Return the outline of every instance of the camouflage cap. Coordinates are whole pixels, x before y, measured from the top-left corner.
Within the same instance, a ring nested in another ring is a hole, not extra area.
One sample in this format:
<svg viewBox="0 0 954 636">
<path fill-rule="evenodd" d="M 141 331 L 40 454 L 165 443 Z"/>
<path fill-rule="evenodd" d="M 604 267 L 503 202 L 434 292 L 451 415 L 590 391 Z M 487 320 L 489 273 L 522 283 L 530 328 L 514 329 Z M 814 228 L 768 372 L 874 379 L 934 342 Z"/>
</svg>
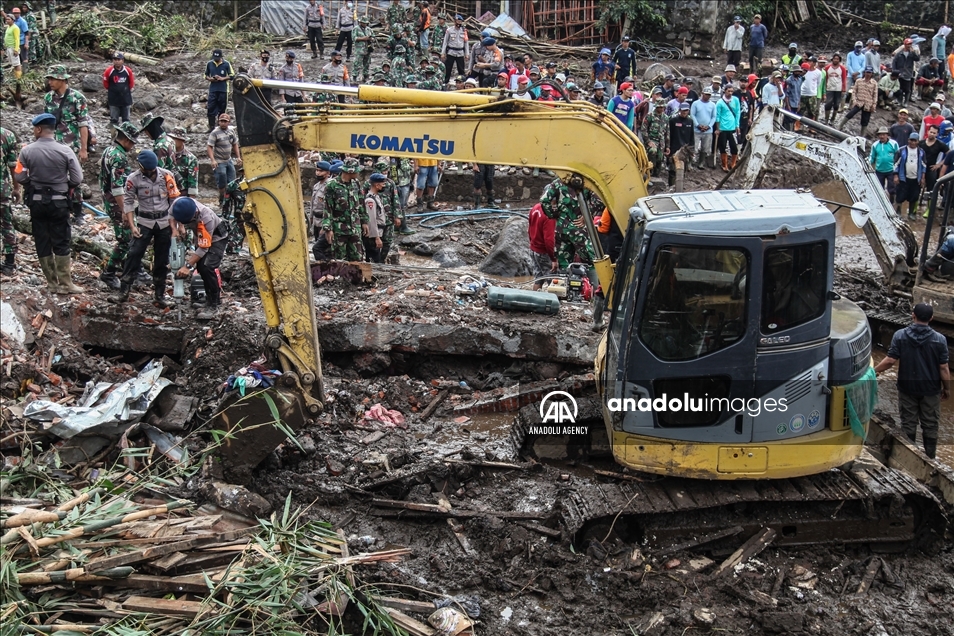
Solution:
<svg viewBox="0 0 954 636">
<path fill-rule="evenodd" d="M 187 140 L 187 133 L 186 128 L 179 126 L 173 128 L 171 132 L 167 133 L 169 137 L 185 141 Z"/>
<path fill-rule="evenodd" d="M 143 116 L 143 117 L 140 121 L 140 130 L 145 130 L 149 125 L 155 121 L 158 121 L 160 126 L 161 126 L 165 119 L 161 117 L 156 117 L 150 112 Z"/>
<path fill-rule="evenodd" d="M 375 72 L 372 76 L 372 82 L 385 81 L 387 81 L 387 77 L 385 73 L 378 71 L 380 72 Z"/>
<path fill-rule="evenodd" d="M 363 15 L 359 17 L 358 22 L 361 24 L 368 24 L 369 22 L 369 18 L 367 15 Z"/>
<path fill-rule="evenodd" d="M 71 76 L 67 71 L 65 65 L 54 65 L 49 67 L 45 77 L 48 78 L 63 80 L 68 80 Z"/>
<path fill-rule="evenodd" d="M 347 158 L 343 163 L 342 168 L 342 172 L 345 172 L 354 174 L 360 172 L 360 165 L 357 159 L 353 158 Z"/>
<path fill-rule="evenodd" d="M 424 70 L 425 75 L 426 74 L 435 74 L 437 71 L 435 67 L 431 65 L 428 65 Z"/>
<path fill-rule="evenodd" d="M 382 71 L 385 66 L 390 67 L 391 65 L 391 61 L 386 59 L 382 61 L 382 66 L 381 64 Z"/>
<path fill-rule="evenodd" d="M 414 75 L 408 75 L 405 80 L 405 83 L 407 84 L 416 83 L 414 84 L 419 83 L 419 79 Z"/>
<path fill-rule="evenodd" d="M 395 55 L 396 54 L 402 54 L 406 52 L 406 48 L 402 45 L 397 45 L 394 50 Z"/>
<path fill-rule="evenodd" d="M 660 98 L 655 100 L 654 107 L 657 108 L 663 108 L 667 106 L 667 102 L 664 98 Z"/>
<path fill-rule="evenodd" d="M 140 132 L 133 123 L 129 121 L 125 121 L 118 125 L 113 125 L 113 127 L 118 133 L 122 134 L 130 140 L 135 141 Z"/>
<path fill-rule="evenodd" d="M 374 162 L 373 168 L 379 172 L 384 172 L 390 169 L 390 163 L 386 161 L 378 159 L 380 160 Z"/>
</svg>

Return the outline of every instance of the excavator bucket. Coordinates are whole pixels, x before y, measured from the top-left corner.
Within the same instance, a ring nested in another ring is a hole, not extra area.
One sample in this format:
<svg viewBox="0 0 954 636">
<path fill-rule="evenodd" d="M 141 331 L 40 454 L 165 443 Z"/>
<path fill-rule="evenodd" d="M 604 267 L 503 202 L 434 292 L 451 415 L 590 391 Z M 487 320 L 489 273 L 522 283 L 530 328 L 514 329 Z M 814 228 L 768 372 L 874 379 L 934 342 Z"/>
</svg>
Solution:
<svg viewBox="0 0 954 636">
<path fill-rule="evenodd" d="M 253 470 L 278 446 L 289 439 L 294 440 L 294 433 L 303 427 L 308 418 L 303 397 L 300 392 L 290 389 L 273 387 L 241 395 L 237 393 L 227 396 L 220 404 L 212 426 L 213 430 L 221 431 L 222 446 L 219 452 L 223 477 L 231 483 L 245 484 L 249 482 Z"/>
</svg>

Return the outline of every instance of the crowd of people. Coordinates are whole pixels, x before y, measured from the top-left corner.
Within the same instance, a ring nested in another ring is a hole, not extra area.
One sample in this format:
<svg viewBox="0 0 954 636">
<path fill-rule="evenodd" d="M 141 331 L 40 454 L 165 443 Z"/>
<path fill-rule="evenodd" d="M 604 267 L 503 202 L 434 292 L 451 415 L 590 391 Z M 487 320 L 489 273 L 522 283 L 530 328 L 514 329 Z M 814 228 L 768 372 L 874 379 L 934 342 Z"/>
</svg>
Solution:
<svg viewBox="0 0 954 636">
<path fill-rule="evenodd" d="M 309 0 L 301 26 L 314 59 L 325 58 L 324 30 L 337 31 L 337 43 L 316 77 L 308 78 L 295 50 L 285 51 L 283 64 L 273 64 L 267 49 L 244 69 L 252 78 L 346 86 L 361 82 L 434 91 L 489 89 L 514 99 L 544 102 L 581 101 L 608 112 L 641 139 L 657 177 L 666 171 L 672 183 L 678 157 L 695 168 L 735 168 L 749 128 L 762 107 L 772 106 L 843 129 L 858 115 L 863 136 L 876 109 L 901 107 L 895 126 L 879 129 L 869 159 L 898 207 L 913 218 L 923 194 L 954 164 L 950 143 L 954 122 L 943 92 L 954 70 L 954 52 L 946 56 L 946 25 L 932 39 L 930 57 L 921 65 L 920 39 L 907 38 L 893 55 L 882 60 L 879 40 L 858 41 L 845 58 L 802 53 L 793 41 L 777 66 L 762 63 L 768 31 L 757 14 L 747 29 L 737 15 L 725 33 L 726 64 L 722 73 L 703 81 L 666 75 L 650 89 L 637 78 L 637 56 L 627 35 L 613 48 L 601 48 L 585 76 L 575 77 L 569 68 L 504 51 L 488 29 L 473 42 L 462 16 L 437 13 L 430 2 L 414 2 L 409 9 L 394 0 L 384 13 L 385 34 L 377 33 L 345 2 L 332 20 L 319 0 Z M 99 164 L 99 183 L 116 242 L 99 278 L 116 292 L 109 300 L 126 303 L 133 285 L 152 283 L 158 307 L 171 304 L 165 294 L 170 239 L 189 235 L 197 248 L 176 275 L 187 276 L 195 268 L 206 286 L 206 301 L 197 307 L 205 317 L 213 314 L 220 301 L 220 284 L 215 272 L 230 241 L 228 215 L 219 215 L 198 201 L 198 158 L 188 148 L 188 134 L 179 126 L 167 131 L 162 118 L 148 114 L 136 124 L 129 119 L 136 76 L 119 52 L 102 75 L 114 138 Z M 59 64 L 45 74 L 51 89 L 44 98 L 45 112 L 33 119 L 34 142 L 21 152 L 11 131 L 0 130 L 3 160 L 3 273 L 15 271 L 16 240 L 12 227 L 11 202 L 22 186 L 24 202 L 30 207 L 38 253 L 51 290 L 75 293 L 69 266 L 70 221 L 82 218 L 82 200 L 76 192 L 83 176 L 80 166 L 96 143 L 85 95 L 69 86 L 70 74 Z M 435 159 L 323 156 L 314 165 L 316 180 L 308 212 L 316 259 L 386 260 L 396 233 L 410 232 L 405 219 L 412 192 L 420 208 L 436 209 L 435 196 L 444 166 Z M 540 274 L 594 259 L 594 250 L 581 224 L 580 193 L 598 216 L 603 204 L 579 182 L 556 180 L 545 189 L 540 205 L 543 233 L 554 232 L 555 241 L 535 240 L 554 247 L 540 262 Z M 242 152 L 227 109 L 235 67 L 216 48 L 203 73 L 208 82 L 206 154 L 213 170 L 222 210 L 235 190 Z M 299 90 L 286 86 L 261 92 L 278 109 L 313 101 L 344 100 L 332 93 Z M 493 165 L 472 164 L 475 207 L 495 205 Z M 604 252 L 615 254 L 622 233 L 604 213 L 599 230 Z M 53 158 L 51 142 L 75 159 L 58 167 L 55 180 L 47 171 Z M 918 131 L 907 121 L 916 99 L 930 101 Z M 151 274 L 143 273 L 142 258 L 150 244 L 156 253 Z M 384 62 L 372 69 L 371 52 L 385 50 Z M 798 129 L 801 120 L 788 117 L 785 126 Z M 742 51 L 748 41 L 748 69 L 743 66 Z"/>
</svg>

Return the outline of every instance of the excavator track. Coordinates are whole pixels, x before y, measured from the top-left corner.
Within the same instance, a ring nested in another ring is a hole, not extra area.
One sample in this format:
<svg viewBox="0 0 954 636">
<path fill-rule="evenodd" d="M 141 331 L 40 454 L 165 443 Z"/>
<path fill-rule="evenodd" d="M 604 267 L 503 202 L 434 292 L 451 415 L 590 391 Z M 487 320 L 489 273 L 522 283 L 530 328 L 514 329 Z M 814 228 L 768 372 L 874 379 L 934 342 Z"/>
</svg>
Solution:
<svg viewBox="0 0 954 636">
<path fill-rule="evenodd" d="M 619 472 L 619 479 L 595 472 L 590 476 L 577 471 L 561 502 L 561 519 L 564 531 L 576 545 L 585 545 L 590 539 L 603 540 L 612 532 L 625 540 L 659 546 L 672 545 L 739 527 L 748 535 L 768 526 L 776 531 L 775 545 L 798 545 L 871 543 L 932 548 L 944 537 L 948 523 L 942 502 L 927 488 L 903 471 L 885 466 L 867 452 L 849 466 L 806 477 L 777 480 L 710 481 Z M 514 449 L 524 456 L 553 457 L 556 444 L 569 443 L 569 456 L 577 458 L 602 451 L 605 437 L 602 421 L 588 418 L 577 422 L 589 427 L 591 439 L 539 437 L 530 434 L 539 417 L 534 407 L 524 407 L 515 419 L 510 439 Z M 588 413 L 596 398 L 578 398 L 581 414 Z M 730 536 L 723 541 L 728 545 L 738 542 Z"/>
</svg>

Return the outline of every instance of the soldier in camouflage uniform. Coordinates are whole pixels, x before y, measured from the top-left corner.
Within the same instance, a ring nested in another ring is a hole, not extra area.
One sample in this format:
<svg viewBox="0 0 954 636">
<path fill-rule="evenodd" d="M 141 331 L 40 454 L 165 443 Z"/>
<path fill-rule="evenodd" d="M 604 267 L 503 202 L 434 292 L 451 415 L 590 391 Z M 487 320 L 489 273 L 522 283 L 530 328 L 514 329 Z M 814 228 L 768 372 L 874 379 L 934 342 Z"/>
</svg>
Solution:
<svg viewBox="0 0 954 636">
<path fill-rule="evenodd" d="M 404 46 L 400 45 L 395 48 L 395 55 L 391 62 L 391 73 L 392 85 L 397 86 L 404 86 L 406 82 L 406 78 L 410 73 L 410 67 L 406 59 L 405 54 L 406 50 Z"/>
<path fill-rule="evenodd" d="M 373 74 L 371 78 L 371 83 L 377 86 L 388 86 L 388 76 L 382 71 L 378 68 Z"/>
<path fill-rule="evenodd" d="M 184 127 L 176 127 L 167 135 L 174 141 L 173 173 L 176 178 L 178 188 L 183 194 L 194 198 L 198 197 L 198 158 L 186 148 L 187 135 Z"/>
<path fill-rule="evenodd" d="M 409 158 L 403 157 L 397 159 L 397 165 L 395 171 L 395 181 L 398 193 L 402 218 L 405 213 L 410 192 L 413 186 L 414 168 L 413 160 Z M 400 233 L 405 234 L 412 233 L 405 224 L 400 228 Z"/>
<path fill-rule="evenodd" d="M 652 176 L 660 176 L 662 170 L 667 164 L 665 153 L 669 146 L 669 117 L 665 114 L 666 100 L 659 98 L 654 104 L 654 111 L 645 118 L 642 125 L 642 136 L 646 147 L 648 158 L 653 164 Z"/>
<path fill-rule="evenodd" d="M 385 79 L 386 85 L 391 86 L 395 86 L 393 77 L 391 64 L 389 60 L 385 59 L 382 63 L 381 68 L 381 72 Z"/>
<path fill-rule="evenodd" d="M 314 103 L 322 104 L 332 102 L 337 102 L 336 96 L 334 94 L 325 92 L 319 92 L 314 94 Z M 319 83 L 326 84 L 330 84 L 332 80 L 330 74 L 321 74 Z"/>
<path fill-rule="evenodd" d="M 405 79 L 405 87 L 412 89 L 417 89 L 419 82 L 417 76 L 413 75 L 408 75 Z"/>
<path fill-rule="evenodd" d="M 587 234 L 578 201 L 578 194 L 582 188 L 582 183 L 576 178 L 570 178 L 566 184 L 558 178 L 546 187 L 540 201 L 543 210 L 547 217 L 556 220 L 556 253 L 559 269 L 566 270 L 571 262 L 577 260 L 592 265 L 596 256 Z M 588 192 L 584 190 L 584 198 Z"/>
<path fill-rule="evenodd" d="M 169 171 L 175 173 L 175 158 L 176 148 L 175 143 L 172 139 L 168 137 L 163 127 L 164 118 L 160 117 L 154 117 L 152 113 L 147 113 L 140 121 L 140 132 L 145 132 L 153 142 L 152 150 L 157 155 L 159 162 L 159 167 Z"/>
<path fill-rule="evenodd" d="M 27 23 L 30 36 L 30 44 L 28 54 L 28 60 L 23 60 L 23 72 L 27 71 L 27 61 L 31 64 L 37 60 L 41 52 L 40 50 L 42 39 L 40 36 L 38 22 L 35 15 L 32 12 L 32 7 L 29 2 L 25 1 L 21 4 L 23 11 L 22 17 Z"/>
<path fill-rule="evenodd" d="M 120 289 L 119 277 L 128 253 L 131 237 L 131 229 L 124 221 L 124 195 L 127 176 L 134 171 L 128 154 L 134 147 L 139 131 L 132 122 L 123 122 L 118 126 L 113 126 L 116 131 L 114 144 L 104 152 L 100 164 L 100 175 L 99 180 L 103 195 L 103 208 L 111 219 L 116 243 L 104 270 L 99 277 L 108 287 L 116 290 Z"/>
<path fill-rule="evenodd" d="M 19 145 L 13 132 L 0 126 L 0 228 L 2 228 L 2 239 L 4 260 L 0 269 L 4 275 L 12 275 L 15 270 L 15 257 L 17 250 L 17 237 L 13 222 L 13 216 L 12 205 L 15 191 L 19 191 L 19 184 L 13 181 L 12 174 L 17 162 L 19 151 Z"/>
<path fill-rule="evenodd" d="M 355 43 L 355 62 L 353 66 L 353 74 L 356 82 L 360 72 L 361 78 L 360 82 L 367 82 L 369 77 L 371 57 L 374 47 L 374 33 L 369 24 L 369 19 L 366 15 L 359 18 L 359 26 L 353 30 L 353 36 Z"/>
<path fill-rule="evenodd" d="M 45 95 L 44 100 L 45 112 L 52 114 L 58 119 L 53 139 L 70 147 L 81 162 L 88 159 L 90 138 L 88 126 L 89 118 L 88 102 L 82 92 L 70 88 L 68 82 L 70 75 L 62 64 L 49 67 L 46 77 L 52 90 Z M 73 202 L 73 216 L 75 224 L 82 222 L 84 216 L 81 197 L 75 196 Z"/>
<path fill-rule="evenodd" d="M 406 21 L 405 9 L 401 5 L 399 0 L 391 0 L 391 4 L 386 11 L 386 22 L 391 25 L 401 24 Z"/>
<path fill-rule="evenodd" d="M 429 65 L 424 69 L 424 81 L 417 86 L 421 90 L 441 91 L 443 88 L 436 75 L 437 71 L 433 66 Z"/>
<path fill-rule="evenodd" d="M 439 54 L 442 47 L 442 45 L 447 28 L 446 20 L 447 18 L 446 14 L 442 13 L 438 16 L 438 21 L 436 25 L 432 26 L 432 32 L 430 40 L 430 52 L 433 53 L 435 52 Z M 443 77 L 443 71 L 440 76 Z"/>
<path fill-rule="evenodd" d="M 367 225 L 366 211 L 363 205 L 358 176 L 361 167 L 356 159 L 349 158 L 345 161 L 340 175 L 329 182 L 325 192 L 325 212 L 321 226 L 330 245 L 332 257 L 339 260 L 364 261 L 363 247 L 361 239 Z"/>
</svg>

